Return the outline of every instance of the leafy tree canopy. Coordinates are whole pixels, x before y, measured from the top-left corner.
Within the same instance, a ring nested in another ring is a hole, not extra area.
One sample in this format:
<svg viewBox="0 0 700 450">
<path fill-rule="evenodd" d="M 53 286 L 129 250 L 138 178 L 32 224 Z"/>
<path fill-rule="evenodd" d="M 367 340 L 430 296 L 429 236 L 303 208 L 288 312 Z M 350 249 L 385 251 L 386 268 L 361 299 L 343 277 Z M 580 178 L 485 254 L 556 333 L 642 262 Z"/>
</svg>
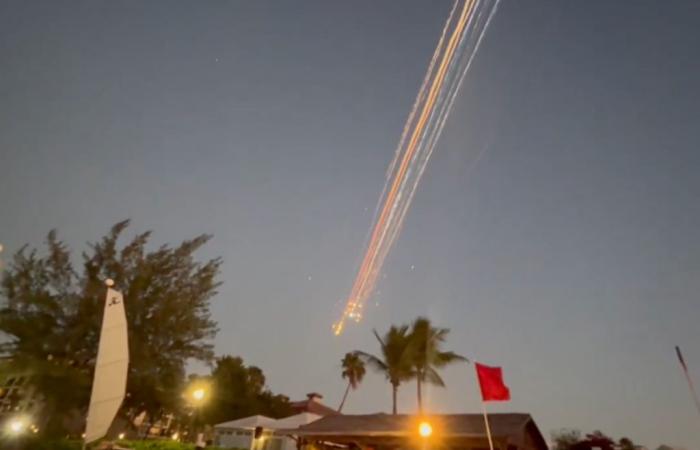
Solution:
<svg viewBox="0 0 700 450">
<path fill-rule="evenodd" d="M 263 371 L 255 366 L 246 366 L 240 357 L 224 356 L 216 359 L 216 364 L 209 378 L 212 385 L 212 392 L 211 399 L 204 408 L 203 413 L 205 421 L 210 424 L 214 424 L 258 414 L 276 418 L 286 417 L 293 413 L 289 400 L 286 396 L 273 394 L 266 386 L 266 381 Z"/>
<path fill-rule="evenodd" d="M 45 411 L 54 413 L 85 409 L 88 402 L 105 297 L 104 279 L 110 278 L 124 295 L 129 332 L 130 363 L 125 410 L 144 411 L 154 414 L 161 410 L 175 407 L 180 398 L 186 361 L 193 359 L 207 362 L 213 359 L 212 340 L 217 330 L 209 310 L 209 302 L 216 292 L 221 259 L 197 262 L 192 255 L 211 238 L 204 234 L 173 247 L 166 244 L 154 249 L 147 248 L 152 232 L 139 233 L 123 246 L 118 243 L 130 221 L 123 221 L 114 225 L 108 234 L 87 248 L 77 268 L 66 244 L 52 231 L 48 234 L 45 254 L 25 246 L 16 252 L 3 274 L 0 289 L 0 331 L 5 337 L 0 350 L 16 370 L 29 370 L 33 375 L 32 382 L 46 402 Z M 60 414 L 51 414 L 51 430 L 60 431 Z"/>
<path fill-rule="evenodd" d="M 581 440 L 581 433 L 579 430 L 569 429 L 563 429 L 552 433 L 552 440 L 554 445 L 553 450 L 568 450 L 577 443 Z"/>
</svg>

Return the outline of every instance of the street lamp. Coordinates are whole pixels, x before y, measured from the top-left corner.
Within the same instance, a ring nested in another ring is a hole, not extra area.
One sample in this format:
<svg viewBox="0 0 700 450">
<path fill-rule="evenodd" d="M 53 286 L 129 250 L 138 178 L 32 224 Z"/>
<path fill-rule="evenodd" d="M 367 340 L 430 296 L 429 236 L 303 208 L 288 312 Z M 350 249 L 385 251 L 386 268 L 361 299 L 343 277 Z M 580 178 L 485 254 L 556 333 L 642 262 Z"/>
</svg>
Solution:
<svg viewBox="0 0 700 450">
<path fill-rule="evenodd" d="M 10 420 L 7 425 L 8 430 L 10 434 L 15 435 L 19 435 L 24 433 L 28 427 L 29 422 L 26 417 L 15 417 Z"/>
<path fill-rule="evenodd" d="M 432 425 L 428 422 L 426 421 L 422 421 L 419 425 L 418 429 L 419 435 L 423 438 L 428 438 L 432 435 L 433 431 Z"/>
<path fill-rule="evenodd" d="M 186 393 L 185 396 L 188 401 L 193 408 L 190 430 L 194 436 L 193 439 L 197 440 L 197 422 L 199 418 L 201 408 L 211 395 L 210 384 L 205 381 L 199 380 L 191 384 Z"/>
<path fill-rule="evenodd" d="M 193 400 L 198 403 L 202 402 L 202 401 L 206 395 L 206 390 L 202 387 L 193 390 L 192 395 Z"/>
<path fill-rule="evenodd" d="M 21 433 L 24 429 L 25 424 L 21 420 L 17 419 L 10 421 L 10 431 L 12 431 L 12 433 L 17 434 Z"/>
</svg>

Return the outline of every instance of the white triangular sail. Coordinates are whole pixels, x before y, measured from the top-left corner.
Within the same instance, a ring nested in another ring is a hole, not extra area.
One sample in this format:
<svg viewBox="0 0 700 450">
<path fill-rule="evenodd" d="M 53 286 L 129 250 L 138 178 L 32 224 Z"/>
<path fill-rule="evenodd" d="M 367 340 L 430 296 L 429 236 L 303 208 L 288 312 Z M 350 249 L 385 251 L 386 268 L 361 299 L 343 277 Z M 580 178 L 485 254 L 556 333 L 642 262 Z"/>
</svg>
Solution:
<svg viewBox="0 0 700 450">
<path fill-rule="evenodd" d="M 90 443 L 105 436 L 121 405 L 125 396 L 129 358 L 127 330 L 127 325 L 122 293 L 108 287 L 95 369 L 91 398 L 87 418 L 85 437 L 85 442 Z"/>
</svg>

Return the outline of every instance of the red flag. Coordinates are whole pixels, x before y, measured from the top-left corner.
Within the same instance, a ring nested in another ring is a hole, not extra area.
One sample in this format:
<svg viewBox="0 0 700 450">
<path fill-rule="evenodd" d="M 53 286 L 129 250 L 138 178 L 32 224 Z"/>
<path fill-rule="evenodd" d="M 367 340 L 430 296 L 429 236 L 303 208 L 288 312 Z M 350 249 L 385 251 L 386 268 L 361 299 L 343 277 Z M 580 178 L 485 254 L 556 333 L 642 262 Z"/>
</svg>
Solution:
<svg viewBox="0 0 700 450">
<path fill-rule="evenodd" d="M 502 370 L 500 367 L 491 367 L 476 363 L 475 364 L 476 370 L 481 390 L 483 401 L 506 401 L 510 400 L 510 393 L 509 388 L 504 384 Z"/>
</svg>

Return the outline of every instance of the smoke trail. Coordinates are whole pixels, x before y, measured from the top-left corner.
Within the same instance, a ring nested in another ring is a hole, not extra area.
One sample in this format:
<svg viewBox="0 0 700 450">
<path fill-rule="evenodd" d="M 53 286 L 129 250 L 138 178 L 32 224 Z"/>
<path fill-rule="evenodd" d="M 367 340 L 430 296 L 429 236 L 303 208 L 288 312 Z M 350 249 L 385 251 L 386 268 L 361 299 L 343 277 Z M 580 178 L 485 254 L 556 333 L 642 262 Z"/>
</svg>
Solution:
<svg viewBox="0 0 700 450">
<path fill-rule="evenodd" d="M 412 109 L 406 122 L 393 159 L 387 172 L 387 177 L 373 219 L 373 226 L 365 245 L 365 252 L 341 318 L 333 327 L 335 333 L 340 335 L 347 319 L 360 321 L 365 302 L 372 293 L 385 260 L 400 232 L 404 220 L 427 164 L 435 148 L 463 81 L 470 67 L 487 28 L 496 10 L 499 0 L 465 0 L 457 21 L 453 20 L 459 0 L 453 6 Z M 448 31 L 450 36 L 445 44 Z"/>
</svg>

